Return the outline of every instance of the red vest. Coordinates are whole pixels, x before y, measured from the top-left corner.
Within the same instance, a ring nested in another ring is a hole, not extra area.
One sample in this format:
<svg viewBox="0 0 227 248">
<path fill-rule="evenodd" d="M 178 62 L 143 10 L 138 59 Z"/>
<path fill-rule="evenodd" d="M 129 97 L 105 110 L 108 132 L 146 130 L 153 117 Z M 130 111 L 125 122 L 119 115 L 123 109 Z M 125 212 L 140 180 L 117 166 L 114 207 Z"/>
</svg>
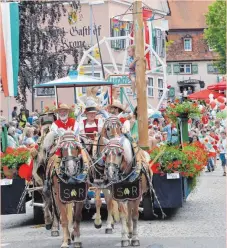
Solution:
<svg viewBox="0 0 227 248">
<path fill-rule="evenodd" d="M 71 118 L 68 118 L 67 122 L 65 123 L 60 120 L 60 119 L 55 121 L 54 123 L 59 127 L 57 128 L 62 128 L 66 130 L 69 128 L 71 128 L 71 130 L 74 130 L 75 123 L 75 119 Z M 61 156 L 61 152 L 60 149 L 56 149 L 58 150 L 55 152 L 56 155 L 60 157 Z"/>
<path fill-rule="evenodd" d="M 74 130 L 75 121 L 76 120 L 72 118 L 68 118 L 67 122 L 65 123 L 60 120 L 60 119 L 55 121 L 54 123 L 59 127 L 57 128 L 62 128 L 67 130 L 68 128 L 72 128 L 70 129 Z"/>
<path fill-rule="evenodd" d="M 87 136 L 93 140 L 94 140 L 95 134 L 94 136 L 94 132 L 98 132 L 98 119 L 96 119 L 94 120 L 96 125 L 96 127 L 91 127 L 87 128 L 86 126 L 87 122 L 86 118 L 84 121 L 83 119 L 84 126 L 84 130 Z"/>
</svg>

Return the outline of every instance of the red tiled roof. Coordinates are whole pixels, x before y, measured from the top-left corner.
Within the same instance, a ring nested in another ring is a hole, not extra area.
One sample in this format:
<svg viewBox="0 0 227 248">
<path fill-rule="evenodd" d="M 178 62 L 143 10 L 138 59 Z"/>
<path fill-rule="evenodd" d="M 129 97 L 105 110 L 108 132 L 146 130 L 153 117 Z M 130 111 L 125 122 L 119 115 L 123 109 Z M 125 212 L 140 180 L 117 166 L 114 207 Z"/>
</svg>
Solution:
<svg viewBox="0 0 227 248">
<path fill-rule="evenodd" d="M 169 20 L 169 28 L 172 29 L 197 29 L 206 28 L 205 15 L 208 11 L 208 6 L 213 2 L 215 1 L 207 0 L 200 1 L 198 0 L 179 0 L 168 0 L 169 4 L 171 13 L 171 16 L 167 16 L 166 19 Z"/>
</svg>

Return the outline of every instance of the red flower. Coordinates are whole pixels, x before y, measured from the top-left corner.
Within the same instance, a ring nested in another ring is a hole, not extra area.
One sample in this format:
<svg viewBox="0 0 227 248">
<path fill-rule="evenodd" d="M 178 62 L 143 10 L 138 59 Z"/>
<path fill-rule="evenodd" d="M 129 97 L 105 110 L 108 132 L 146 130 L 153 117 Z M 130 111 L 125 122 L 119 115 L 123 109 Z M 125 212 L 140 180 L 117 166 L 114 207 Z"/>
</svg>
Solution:
<svg viewBox="0 0 227 248">
<path fill-rule="evenodd" d="M 14 151 L 15 150 L 11 147 L 7 147 L 6 150 L 6 154 L 12 154 Z"/>
<path fill-rule="evenodd" d="M 152 170 L 154 174 L 156 174 L 160 173 L 159 166 L 161 165 L 159 163 L 155 163 L 151 166 L 151 170 Z"/>
</svg>

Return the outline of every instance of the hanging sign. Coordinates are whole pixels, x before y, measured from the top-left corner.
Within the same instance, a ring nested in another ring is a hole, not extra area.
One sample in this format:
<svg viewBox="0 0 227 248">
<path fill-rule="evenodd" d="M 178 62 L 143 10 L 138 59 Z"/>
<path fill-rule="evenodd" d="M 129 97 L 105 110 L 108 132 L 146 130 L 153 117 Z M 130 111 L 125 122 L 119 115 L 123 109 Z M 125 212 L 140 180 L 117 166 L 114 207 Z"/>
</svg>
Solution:
<svg viewBox="0 0 227 248">
<path fill-rule="evenodd" d="M 109 75 L 107 79 L 108 82 L 112 82 L 115 85 L 122 86 L 120 87 L 125 86 L 131 86 L 131 82 L 127 74 L 112 74 L 114 75 Z"/>
</svg>

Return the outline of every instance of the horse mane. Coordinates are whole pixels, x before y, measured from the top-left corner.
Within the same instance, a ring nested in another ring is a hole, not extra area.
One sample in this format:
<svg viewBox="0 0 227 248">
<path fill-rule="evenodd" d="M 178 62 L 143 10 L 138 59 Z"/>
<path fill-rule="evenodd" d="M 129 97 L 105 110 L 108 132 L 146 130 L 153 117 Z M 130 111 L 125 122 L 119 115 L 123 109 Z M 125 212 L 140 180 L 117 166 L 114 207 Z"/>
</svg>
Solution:
<svg viewBox="0 0 227 248">
<path fill-rule="evenodd" d="M 43 148 L 48 151 L 54 143 L 55 137 L 56 136 L 54 132 L 50 131 L 45 137 L 43 143 Z"/>
<path fill-rule="evenodd" d="M 120 138 L 120 143 L 122 144 L 124 151 L 124 155 L 125 159 L 128 164 L 132 163 L 133 159 L 133 156 L 131 144 L 129 140 L 123 136 L 123 137 Z"/>
</svg>

